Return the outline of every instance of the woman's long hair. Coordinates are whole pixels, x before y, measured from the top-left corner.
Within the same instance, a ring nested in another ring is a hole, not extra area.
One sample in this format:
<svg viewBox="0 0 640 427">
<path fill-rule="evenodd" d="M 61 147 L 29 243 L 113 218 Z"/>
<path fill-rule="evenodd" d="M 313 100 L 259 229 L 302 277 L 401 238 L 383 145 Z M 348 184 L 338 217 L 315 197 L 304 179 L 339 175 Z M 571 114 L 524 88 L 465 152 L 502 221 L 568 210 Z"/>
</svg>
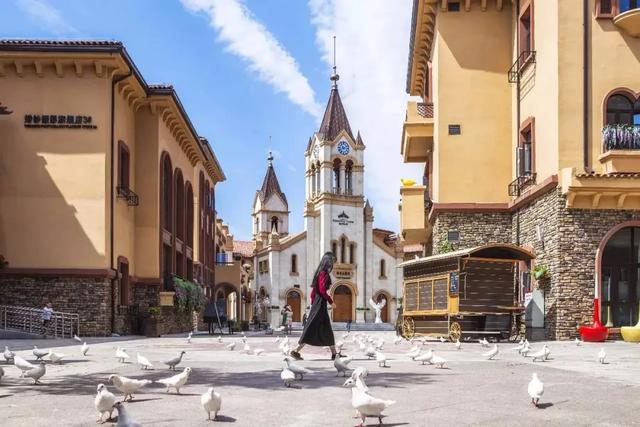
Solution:
<svg viewBox="0 0 640 427">
<path fill-rule="evenodd" d="M 330 274 L 333 268 L 334 263 L 336 259 L 335 255 L 331 252 L 326 252 L 323 256 L 314 274 L 311 286 L 317 290 L 315 291 L 319 291 L 318 287 L 318 283 L 319 273 L 322 271 L 327 272 L 325 273 Z"/>
</svg>

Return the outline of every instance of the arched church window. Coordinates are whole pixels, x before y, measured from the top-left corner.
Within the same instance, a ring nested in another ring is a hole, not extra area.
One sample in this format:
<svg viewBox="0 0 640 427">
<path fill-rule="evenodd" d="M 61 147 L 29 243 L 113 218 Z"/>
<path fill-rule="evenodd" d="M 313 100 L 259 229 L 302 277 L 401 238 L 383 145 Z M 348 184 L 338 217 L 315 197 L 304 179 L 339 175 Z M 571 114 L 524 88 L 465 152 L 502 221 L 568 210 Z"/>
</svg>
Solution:
<svg viewBox="0 0 640 427">
<path fill-rule="evenodd" d="M 353 162 L 350 160 L 348 160 L 345 165 L 345 194 L 349 195 L 353 194 Z"/>
<path fill-rule="evenodd" d="M 259 217 L 256 217 L 255 220 L 255 226 L 254 231 L 255 229 L 254 233 L 256 234 L 259 233 L 260 229 L 259 228 Z"/>
<path fill-rule="evenodd" d="M 341 251 L 340 258 L 340 262 L 342 263 L 346 263 L 346 238 L 344 237 L 342 237 L 340 241 L 340 253 Z"/>
<path fill-rule="evenodd" d="M 315 189 L 316 194 L 319 194 L 321 189 L 321 170 L 320 163 L 318 160 L 316 163 L 316 191 Z"/>
<path fill-rule="evenodd" d="M 273 216 L 271 219 L 271 230 L 277 232 L 278 232 L 278 223 L 279 221 L 277 216 Z"/>
<path fill-rule="evenodd" d="M 312 164 L 311 167 L 311 196 L 315 196 L 316 192 L 316 169 L 314 164 Z"/>
<path fill-rule="evenodd" d="M 296 273 L 298 272 L 297 265 L 297 256 L 296 254 L 292 254 L 291 257 L 291 273 Z"/>
<path fill-rule="evenodd" d="M 332 242 L 332 252 L 333 254 L 336 258 L 337 260 L 337 244 L 334 240 L 334 242 Z"/>
<path fill-rule="evenodd" d="M 340 176 L 341 168 L 342 164 L 340 159 L 335 159 L 333 163 L 333 193 L 338 194 L 341 192 L 341 183 Z"/>
<path fill-rule="evenodd" d="M 353 265 L 354 263 L 355 265 L 355 244 L 353 243 L 351 243 L 349 247 L 349 263 Z"/>
<path fill-rule="evenodd" d="M 386 263 L 384 259 L 381 259 L 380 262 L 380 277 L 382 278 L 386 277 Z"/>
</svg>

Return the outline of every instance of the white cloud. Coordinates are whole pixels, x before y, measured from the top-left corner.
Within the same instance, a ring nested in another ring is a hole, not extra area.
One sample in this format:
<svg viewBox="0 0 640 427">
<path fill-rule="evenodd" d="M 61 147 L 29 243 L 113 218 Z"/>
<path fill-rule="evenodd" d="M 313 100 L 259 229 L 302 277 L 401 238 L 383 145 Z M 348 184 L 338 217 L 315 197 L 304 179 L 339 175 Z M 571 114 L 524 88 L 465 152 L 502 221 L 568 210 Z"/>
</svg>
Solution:
<svg viewBox="0 0 640 427">
<path fill-rule="evenodd" d="M 315 98 L 315 94 L 306 77 L 302 74 L 296 61 L 291 55 L 268 30 L 262 23 L 258 22 L 241 0 L 181 0 L 183 6 L 192 12 L 203 12 L 208 16 L 210 25 L 218 32 L 219 41 L 225 43 L 228 51 L 242 58 L 248 62 L 250 70 L 257 73 L 260 79 L 269 84 L 278 92 L 284 92 L 290 101 L 318 119 L 322 113 L 321 108 Z"/>
<path fill-rule="evenodd" d="M 23 11 L 43 25 L 48 30 L 57 35 L 65 35 L 77 33 L 77 30 L 70 24 L 66 21 L 58 9 L 48 3 L 44 0 L 17 0 L 16 5 Z"/>
<path fill-rule="evenodd" d="M 398 210 L 400 177 L 411 177 L 419 180 L 423 168 L 418 165 L 404 165 L 400 153 L 400 140 L 408 96 L 405 92 L 408 51 L 412 4 L 412 0 L 369 0 L 365 2 L 342 0 L 309 0 L 312 22 L 316 29 L 316 41 L 321 51 L 323 60 L 331 66 L 333 62 L 333 35 L 337 37 L 337 60 L 340 91 L 353 131 L 360 130 L 367 148 L 365 156 L 365 193 L 375 207 L 376 226 L 398 230 L 399 226 Z"/>
</svg>

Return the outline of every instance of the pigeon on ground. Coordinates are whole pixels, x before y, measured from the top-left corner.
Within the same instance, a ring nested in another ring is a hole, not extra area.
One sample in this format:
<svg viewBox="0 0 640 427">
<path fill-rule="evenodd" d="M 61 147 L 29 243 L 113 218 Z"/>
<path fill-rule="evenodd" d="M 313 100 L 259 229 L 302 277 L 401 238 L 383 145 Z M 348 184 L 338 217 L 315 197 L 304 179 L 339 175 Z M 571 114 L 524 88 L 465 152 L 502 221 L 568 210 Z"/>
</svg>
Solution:
<svg viewBox="0 0 640 427">
<path fill-rule="evenodd" d="M 247 342 L 247 338 L 245 334 L 243 334 L 241 340 L 242 338 L 243 343 L 246 343 Z"/>
<path fill-rule="evenodd" d="M 345 332 L 342 336 L 342 339 L 345 340 L 347 340 L 349 337 L 349 332 L 346 333 Z"/>
<path fill-rule="evenodd" d="M 375 346 L 375 349 L 381 351 L 383 349 L 384 343 L 385 343 L 383 338 L 381 337 L 378 341 Z"/>
<path fill-rule="evenodd" d="M 275 338 L 275 343 L 279 343 L 281 338 L 279 336 Z"/>
<path fill-rule="evenodd" d="M 15 356 L 14 352 L 10 351 L 7 345 L 5 348 L 3 355 L 4 358 L 6 363 L 13 363 L 14 357 Z"/>
<path fill-rule="evenodd" d="M 582 342 L 579 338 L 577 338 L 576 336 L 575 341 L 576 346 L 581 346 Z"/>
<path fill-rule="evenodd" d="M 243 347 L 242 353 L 250 354 L 251 352 L 251 348 L 249 344 L 245 342 L 245 343 Z"/>
<path fill-rule="evenodd" d="M 134 399 L 133 393 L 137 392 L 141 388 L 153 382 L 149 380 L 139 380 L 113 374 L 109 376 L 109 381 L 120 391 L 125 395 L 123 401 L 127 400 L 128 396 L 130 401 Z"/>
<path fill-rule="evenodd" d="M 291 349 L 288 344 L 282 348 L 282 352 L 283 356 L 289 356 L 290 354 Z"/>
<path fill-rule="evenodd" d="M 547 354 L 548 348 L 546 344 L 545 344 L 542 349 L 532 354 L 533 360 L 531 361 L 535 362 L 536 360 L 545 361 L 547 357 L 548 352 Z"/>
<path fill-rule="evenodd" d="M 419 349 L 421 348 L 416 345 L 407 353 L 407 356 L 413 360 L 415 360 L 416 357 L 420 355 L 421 350 Z"/>
<path fill-rule="evenodd" d="M 376 351 L 375 354 L 376 362 L 377 362 L 379 367 L 387 367 L 386 362 L 387 358 L 386 357 L 382 352 L 378 351 Z"/>
<path fill-rule="evenodd" d="M 73 337 L 74 340 L 78 342 L 82 343 L 83 341 L 78 335 L 74 334 Z"/>
<path fill-rule="evenodd" d="M 222 337 L 220 334 L 217 338 L 218 343 L 222 343 L 223 341 Z"/>
<path fill-rule="evenodd" d="M 117 347 L 116 351 L 115 356 L 118 360 L 121 363 L 125 363 L 125 361 L 129 359 L 129 355 L 127 354 L 125 349 L 120 347 Z"/>
<path fill-rule="evenodd" d="M 236 345 L 236 344 L 237 343 L 233 342 L 231 343 L 226 346 L 227 350 L 232 351 L 233 351 Z"/>
<path fill-rule="evenodd" d="M 397 336 L 394 340 L 394 344 L 397 345 L 398 345 L 402 342 L 402 338 L 401 336 Z"/>
<path fill-rule="evenodd" d="M 598 354 L 598 359 L 599 363 L 604 364 L 605 362 L 606 357 L 606 353 L 604 349 L 605 348 L 601 348 L 601 349 Z"/>
<path fill-rule="evenodd" d="M 431 363 L 435 365 L 437 369 L 438 368 L 442 369 L 444 368 L 446 363 L 447 363 L 447 360 L 441 357 L 434 354 L 433 355 L 431 359 Z"/>
<path fill-rule="evenodd" d="M 423 366 L 426 362 L 430 364 L 432 364 L 433 355 L 433 351 L 430 349 L 425 353 L 421 354 L 416 357 L 413 358 L 414 362 L 415 361 L 421 362 Z"/>
<path fill-rule="evenodd" d="M 190 331 L 187 337 L 187 343 L 190 344 L 191 342 L 192 337 L 193 333 L 191 332 Z"/>
<path fill-rule="evenodd" d="M 302 380 L 305 374 L 310 374 L 313 372 L 308 369 L 301 366 L 292 361 L 293 360 L 289 357 L 285 357 L 284 359 L 287 365 L 287 368 L 293 372 L 294 372 L 296 379 L 299 375 L 301 380 Z"/>
<path fill-rule="evenodd" d="M 364 423 L 367 417 L 376 417 L 382 425 L 382 412 L 388 407 L 396 403 L 394 402 L 396 401 L 379 399 L 370 395 L 362 388 L 358 386 L 357 381 L 352 378 L 348 378 L 343 385 L 345 387 L 351 387 L 352 391 L 352 405 L 359 415 L 361 423 L 357 426 L 364 427 Z"/>
<path fill-rule="evenodd" d="M 114 409 L 114 405 L 116 401 L 114 394 L 108 391 L 107 387 L 103 383 L 97 385 L 97 393 L 94 402 L 95 407 L 98 412 L 98 417 L 97 422 L 104 423 L 103 416 L 106 412 L 109 416 L 107 419 L 108 422 L 112 417 L 112 413 Z"/>
<path fill-rule="evenodd" d="M 459 339 L 457 340 L 456 340 L 455 344 L 456 350 L 461 350 L 461 343 Z"/>
<path fill-rule="evenodd" d="M 150 363 L 148 359 L 139 353 L 137 353 L 137 362 L 140 366 L 142 370 L 153 369 L 153 365 Z"/>
<path fill-rule="evenodd" d="M 39 384 L 39 379 L 45 375 L 46 371 L 46 365 L 44 361 L 41 361 L 39 365 L 32 369 L 25 371 L 23 376 L 25 377 L 34 379 L 34 384 Z"/>
<path fill-rule="evenodd" d="M 372 346 L 368 346 L 364 352 L 365 356 L 370 359 L 375 358 L 376 351 L 374 347 Z"/>
<path fill-rule="evenodd" d="M 521 340 L 518 345 L 512 348 L 511 350 L 516 351 L 519 353 L 525 348 L 526 344 L 525 342 Z"/>
<path fill-rule="evenodd" d="M 116 427 L 142 427 L 142 425 L 130 417 L 129 413 L 125 409 L 124 403 L 120 402 L 115 402 L 114 407 L 118 412 L 118 419 Z"/>
<path fill-rule="evenodd" d="M 440 337 L 439 340 L 441 343 L 445 343 L 446 341 L 444 337 Z"/>
<path fill-rule="evenodd" d="M 21 369 L 21 373 L 20 377 L 24 377 L 24 373 L 32 369 L 36 368 L 36 365 L 32 364 L 24 359 L 20 356 L 15 354 L 14 359 L 14 364 L 20 371 Z"/>
<path fill-rule="evenodd" d="M 285 386 L 288 387 L 295 381 L 296 377 L 296 376 L 293 371 L 291 371 L 288 367 L 284 366 L 280 376 L 283 381 Z"/>
<path fill-rule="evenodd" d="M 260 348 L 256 348 L 253 350 L 253 354 L 256 356 L 260 356 L 263 352 L 264 354 L 264 349 Z"/>
<path fill-rule="evenodd" d="M 2 378 L 5 375 L 4 370 L 1 366 L 0 369 L 0 382 Z"/>
<path fill-rule="evenodd" d="M 32 351 L 34 356 L 36 357 L 36 360 L 42 360 L 43 357 L 48 355 L 49 354 L 49 350 L 38 349 L 38 347 L 34 345 L 33 351 Z"/>
<path fill-rule="evenodd" d="M 158 383 L 164 384 L 167 388 L 166 392 L 168 393 L 171 388 L 175 388 L 177 393 L 180 394 L 180 388 L 185 385 L 187 381 L 192 370 L 190 367 L 186 367 L 182 372 L 171 377 L 163 379 L 157 380 Z"/>
<path fill-rule="evenodd" d="M 346 372 L 350 369 L 348 365 L 352 360 L 352 356 L 342 357 L 339 356 L 335 358 L 334 363 L 334 367 L 336 368 L 337 372 L 336 376 L 343 372 L 343 376 L 346 376 Z"/>
<path fill-rule="evenodd" d="M 208 420 L 211 420 L 211 412 L 213 412 L 214 416 L 213 420 L 215 421 L 220 410 L 221 406 L 221 396 L 219 393 L 215 392 L 213 387 L 209 387 L 207 391 L 201 395 L 201 404 L 203 408 L 208 415 Z"/>
<path fill-rule="evenodd" d="M 531 399 L 532 404 L 537 407 L 540 399 L 544 392 L 544 386 L 542 382 L 538 379 L 537 373 L 533 373 L 532 378 L 528 385 L 528 393 Z"/>
<path fill-rule="evenodd" d="M 50 350 L 48 356 L 52 363 L 58 363 L 65 355 L 61 353 L 53 352 L 55 351 Z"/>
<path fill-rule="evenodd" d="M 499 350 L 497 344 L 494 344 L 494 347 L 487 352 L 483 353 L 483 357 L 487 357 L 489 359 L 487 360 L 492 360 L 497 354 L 498 356 Z"/>
<path fill-rule="evenodd" d="M 85 341 L 82 345 L 80 351 L 84 357 L 85 356 L 86 356 L 89 350 L 89 347 Z"/>
<path fill-rule="evenodd" d="M 339 341 L 335 343 L 335 348 L 337 353 L 340 353 L 342 350 L 344 346 L 344 342 L 341 340 L 339 340 Z"/>
<path fill-rule="evenodd" d="M 520 349 L 520 354 L 524 357 L 528 357 L 528 355 L 531 351 L 531 348 L 529 344 L 525 342 L 525 346 L 521 351 Z"/>
<path fill-rule="evenodd" d="M 482 338 L 478 340 L 482 347 L 487 348 L 489 347 L 489 342 L 485 339 L 487 338 Z"/>
<path fill-rule="evenodd" d="M 361 366 L 357 366 L 353 371 L 351 375 L 351 378 L 355 380 L 357 378 L 365 379 L 368 375 L 368 371 L 367 368 Z"/>
<path fill-rule="evenodd" d="M 181 363 L 183 355 L 187 353 L 185 351 L 181 351 L 178 356 L 175 357 L 164 362 L 164 364 L 168 366 L 170 370 L 176 370 L 176 366 Z"/>
</svg>

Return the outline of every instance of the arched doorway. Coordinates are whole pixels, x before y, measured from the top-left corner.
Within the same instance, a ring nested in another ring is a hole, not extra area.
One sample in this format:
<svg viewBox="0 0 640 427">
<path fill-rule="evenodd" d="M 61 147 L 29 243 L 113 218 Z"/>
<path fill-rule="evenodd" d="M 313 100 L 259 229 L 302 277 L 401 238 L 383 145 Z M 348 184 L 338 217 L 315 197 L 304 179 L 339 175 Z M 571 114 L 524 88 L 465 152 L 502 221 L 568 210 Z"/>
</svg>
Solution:
<svg viewBox="0 0 640 427">
<path fill-rule="evenodd" d="M 287 292 L 286 297 L 286 304 L 290 305 L 293 312 L 293 322 L 301 322 L 301 312 L 302 300 L 300 292 L 292 289 Z"/>
<path fill-rule="evenodd" d="M 333 311 L 333 322 L 346 322 L 352 320 L 352 306 L 353 296 L 350 288 L 343 284 L 342 285 L 338 285 L 333 293 L 333 300 L 337 307 Z"/>
<path fill-rule="evenodd" d="M 616 327 L 633 325 L 637 323 L 640 297 L 640 226 L 630 226 L 620 228 L 611 234 L 601 247 L 600 270 L 600 293 L 603 321 L 610 327 Z"/>
<path fill-rule="evenodd" d="M 389 323 L 389 309 L 391 298 L 385 291 L 380 291 L 374 296 L 374 300 L 377 304 L 383 301 L 387 301 L 381 311 L 381 319 L 383 323 Z"/>
</svg>

